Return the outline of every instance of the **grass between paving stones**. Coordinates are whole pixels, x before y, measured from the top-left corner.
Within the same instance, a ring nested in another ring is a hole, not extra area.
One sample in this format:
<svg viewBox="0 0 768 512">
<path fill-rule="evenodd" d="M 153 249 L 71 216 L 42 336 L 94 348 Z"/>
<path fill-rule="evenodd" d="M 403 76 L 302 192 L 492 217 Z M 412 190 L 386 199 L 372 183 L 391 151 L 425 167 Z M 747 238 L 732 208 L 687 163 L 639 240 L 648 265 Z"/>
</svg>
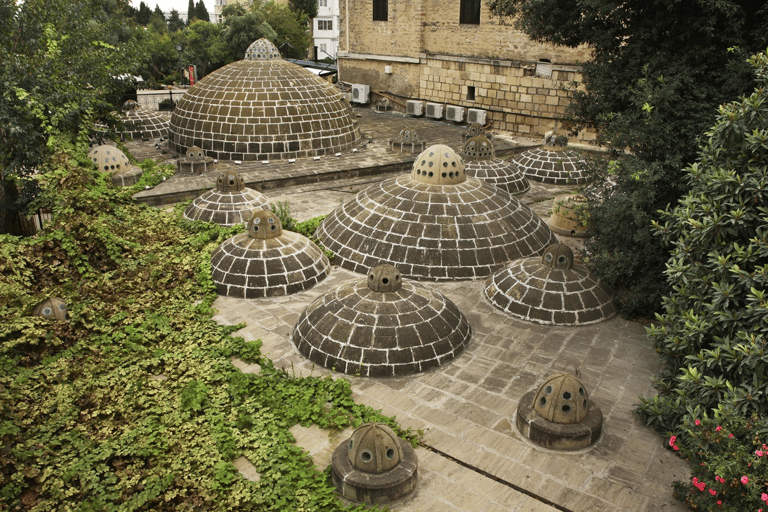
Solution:
<svg viewBox="0 0 768 512">
<path fill-rule="evenodd" d="M 182 220 L 180 210 L 162 211 L 133 202 L 131 193 L 148 185 L 144 182 L 127 190 L 117 190 L 76 151 L 63 147 L 61 158 L 41 174 L 41 205 L 51 207 L 54 220 L 35 238 L 0 237 L 0 510 L 354 510 L 340 504 L 326 475 L 317 471 L 287 429 L 298 424 L 338 429 L 372 420 L 385 421 L 414 443 L 416 439 L 375 410 L 352 402 L 349 381 L 327 377 L 298 377 L 277 367 L 260 352 L 260 341 L 247 342 L 231 334 L 243 326 L 219 326 L 213 321 L 211 303 L 217 298 L 208 263 L 213 248 L 240 230 Z M 36 304 L 49 296 L 59 296 L 69 304 L 70 321 L 62 322 L 31 316 Z M 258 483 L 240 477 L 232 462 L 245 455 L 262 475 Z M 261 365 L 260 375 L 243 374 L 230 363 L 231 356 Z M 171 171 L 146 164 L 156 182 Z"/>
</svg>

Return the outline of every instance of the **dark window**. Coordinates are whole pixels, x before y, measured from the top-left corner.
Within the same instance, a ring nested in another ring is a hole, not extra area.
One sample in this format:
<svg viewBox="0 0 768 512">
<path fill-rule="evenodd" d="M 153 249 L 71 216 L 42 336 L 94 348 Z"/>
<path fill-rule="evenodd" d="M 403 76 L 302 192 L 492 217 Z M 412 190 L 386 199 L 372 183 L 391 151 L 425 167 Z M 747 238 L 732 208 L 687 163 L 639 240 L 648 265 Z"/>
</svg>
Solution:
<svg viewBox="0 0 768 512">
<path fill-rule="evenodd" d="M 460 24 L 480 24 L 480 14 L 481 0 L 461 0 L 460 5 Z"/>
<path fill-rule="evenodd" d="M 373 21 L 388 21 L 388 0 L 373 0 Z"/>
<path fill-rule="evenodd" d="M 467 95 L 466 99 L 472 101 L 476 100 L 475 99 L 475 87 L 473 86 L 468 86 L 467 89 Z"/>
</svg>

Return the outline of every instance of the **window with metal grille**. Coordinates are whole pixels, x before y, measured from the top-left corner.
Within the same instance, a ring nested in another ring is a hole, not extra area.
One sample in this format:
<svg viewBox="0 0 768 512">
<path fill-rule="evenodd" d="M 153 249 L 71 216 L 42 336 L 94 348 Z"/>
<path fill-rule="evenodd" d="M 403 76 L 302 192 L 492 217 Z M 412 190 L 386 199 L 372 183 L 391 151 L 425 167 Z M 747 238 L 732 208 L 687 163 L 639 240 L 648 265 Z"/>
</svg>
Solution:
<svg viewBox="0 0 768 512">
<path fill-rule="evenodd" d="M 460 24 L 480 24 L 480 14 L 481 0 L 461 0 L 460 5 Z"/>
<path fill-rule="evenodd" d="M 388 0 L 373 0 L 373 21 L 388 21 Z"/>
</svg>

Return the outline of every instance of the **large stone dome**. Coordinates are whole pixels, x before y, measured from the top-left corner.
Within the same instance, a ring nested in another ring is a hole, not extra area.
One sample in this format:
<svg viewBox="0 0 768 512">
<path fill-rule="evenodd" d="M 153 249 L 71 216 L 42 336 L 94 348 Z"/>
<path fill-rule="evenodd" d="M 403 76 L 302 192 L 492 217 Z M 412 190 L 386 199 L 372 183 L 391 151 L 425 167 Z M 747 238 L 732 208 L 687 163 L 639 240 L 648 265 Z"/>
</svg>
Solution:
<svg viewBox="0 0 768 512">
<path fill-rule="evenodd" d="M 394 264 L 406 277 L 436 281 L 470 279 L 488 276 L 508 262 L 519 258 L 540 254 L 557 239 L 544 222 L 532 211 L 508 193 L 486 182 L 466 176 L 464 163 L 452 149 L 443 145 L 429 147 L 417 158 L 411 174 L 385 180 L 358 193 L 356 197 L 334 210 L 319 226 L 317 235 L 325 247 L 335 254 L 335 263 L 361 274 L 382 263 Z"/>
<path fill-rule="evenodd" d="M 203 78 L 180 99 L 172 114 L 169 131 L 169 145 L 175 152 L 184 154 L 188 147 L 195 145 L 203 149 L 208 156 L 224 160 L 260 160 L 300 158 L 344 151 L 356 145 L 360 137 L 359 127 L 347 103 L 334 86 L 299 66 L 283 60 L 272 43 L 263 39 L 251 44 L 244 59 L 225 66 Z"/>
</svg>

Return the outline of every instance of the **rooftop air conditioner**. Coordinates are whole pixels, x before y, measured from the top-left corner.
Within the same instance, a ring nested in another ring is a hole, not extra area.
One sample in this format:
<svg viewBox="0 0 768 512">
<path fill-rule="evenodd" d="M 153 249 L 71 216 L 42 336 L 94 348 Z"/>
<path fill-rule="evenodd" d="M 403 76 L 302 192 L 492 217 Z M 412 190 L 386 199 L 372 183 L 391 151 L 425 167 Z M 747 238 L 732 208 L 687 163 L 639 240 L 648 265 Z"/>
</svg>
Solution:
<svg viewBox="0 0 768 512">
<path fill-rule="evenodd" d="M 443 119 L 443 105 L 436 103 L 426 103 L 426 116 L 432 118 L 439 119 Z"/>
<path fill-rule="evenodd" d="M 406 114 L 413 116 L 421 116 L 423 113 L 423 102 L 415 100 L 410 100 L 406 102 Z"/>
<path fill-rule="evenodd" d="M 458 122 L 462 122 L 464 118 L 464 108 L 457 106 L 446 106 L 446 119 L 451 121 Z"/>
<path fill-rule="evenodd" d="M 352 84 L 352 102 L 364 104 L 369 102 L 370 90 L 370 86 L 365 84 Z"/>
<path fill-rule="evenodd" d="M 486 111 L 481 109 L 467 109 L 467 122 L 471 124 L 472 123 L 478 123 L 484 126 L 486 119 Z"/>
</svg>

